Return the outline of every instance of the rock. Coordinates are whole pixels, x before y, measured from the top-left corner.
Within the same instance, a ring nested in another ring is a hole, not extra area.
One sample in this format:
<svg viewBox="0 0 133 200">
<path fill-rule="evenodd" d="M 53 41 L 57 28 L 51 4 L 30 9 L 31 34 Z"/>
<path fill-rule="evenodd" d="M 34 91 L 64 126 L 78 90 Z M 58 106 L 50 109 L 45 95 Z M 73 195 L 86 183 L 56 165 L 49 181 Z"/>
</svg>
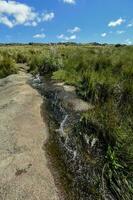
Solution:
<svg viewBox="0 0 133 200">
<path fill-rule="evenodd" d="M 0 80 L 0 200 L 38 200 L 36 199 L 45 200 L 55 200 L 59 199 L 59 195 L 56 187 L 54 181 L 54 179 L 49 168 L 46 153 L 42 148 L 47 139 L 49 134 L 46 123 L 43 120 L 41 116 L 41 106 L 43 102 L 41 95 L 27 83 L 32 79 L 31 75 L 21 72 L 20 74 L 8 76 L 8 77 Z"/>
</svg>

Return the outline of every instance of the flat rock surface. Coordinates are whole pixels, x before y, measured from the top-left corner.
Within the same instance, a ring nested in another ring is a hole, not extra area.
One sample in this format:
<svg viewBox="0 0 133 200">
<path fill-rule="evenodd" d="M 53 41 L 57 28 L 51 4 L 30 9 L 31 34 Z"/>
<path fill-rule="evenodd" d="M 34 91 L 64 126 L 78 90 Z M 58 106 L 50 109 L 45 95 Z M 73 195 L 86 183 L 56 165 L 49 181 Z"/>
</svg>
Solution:
<svg viewBox="0 0 133 200">
<path fill-rule="evenodd" d="M 93 109 L 94 107 L 90 104 L 79 98 L 76 93 L 76 88 L 74 86 L 66 85 L 62 82 L 57 82 L 44 80 L 44 86 L 43 88 L 45 92 L 51 94 L 49 93 L 54 93 L 62 103 L 62 105 L 65 109 L 70 111 L 71 112 L 84 112 Z"/>
<path fill-rule="evenodd" d="M 49 169 L 48 164 L 46 153 L 42 148 L 48 137 L 48 130 L 46 125 L 41 116 L 41 111 L 42 99 L 36 90 L 35 90 L 27 83 L 30 78 L 30 75 L 21 72 L 17 75 L 11 75 L 8 77 L 0 80 L 0 200 L 55 200 L 59 199 L 59 197 L 56 186 L 55 186 L 53 177 Z"/>
</svg>

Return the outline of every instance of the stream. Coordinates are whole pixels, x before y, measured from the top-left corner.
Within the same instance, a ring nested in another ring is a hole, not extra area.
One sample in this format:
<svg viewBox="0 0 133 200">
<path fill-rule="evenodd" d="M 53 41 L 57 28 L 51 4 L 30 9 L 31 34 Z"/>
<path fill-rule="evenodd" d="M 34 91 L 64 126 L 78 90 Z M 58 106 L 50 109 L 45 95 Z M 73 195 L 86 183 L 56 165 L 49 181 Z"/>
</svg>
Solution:
<svg viewBox="0 0 133 200">
<path fill-rule="evenodd" d="M 55 82 L 49 79 L 43 78 L 38 75 L 32 81 L 32 86 L 39 90 L 44 100 L 44 105 L 42 108 L 42 114 L 44 106 L 47 110 L 47 121 L 50 133 L 50 135 L 46 145 L 43 146 L 47 151 L 48 156 L 52 164 L 50 167 L 52 171 L 55 178 L 55 183 L 61 192 L 62 194 L 62 199 L 71 200 L 111 200 L 115 199 L 110 192 L 107 187 L 101 170 L 103 167 L 103 159 L 104 151 L 101 143 L 97 137 L 93 133 L 93 127 L 89 128 L 87 133 L 80 125 L 81 113 L 87 111 L 91 112 L 92 106 L 77 97 L 74 86 L 69 86 L 62 83 Z"/>
</svg>

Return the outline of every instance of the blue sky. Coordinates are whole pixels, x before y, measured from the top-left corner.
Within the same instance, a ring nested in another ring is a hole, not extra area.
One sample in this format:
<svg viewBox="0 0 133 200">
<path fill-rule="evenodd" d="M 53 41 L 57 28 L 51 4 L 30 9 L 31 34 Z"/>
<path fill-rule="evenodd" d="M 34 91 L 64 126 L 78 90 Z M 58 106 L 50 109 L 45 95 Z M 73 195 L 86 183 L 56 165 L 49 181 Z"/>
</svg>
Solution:
<svg viewBox="0 0 133 200">
<path fill-rule="evenodd" d="M 69 0 L 13 0 L 0 0 L 0 42 L 21 42 L 25 43 L 30 42 L 66 42 L 70 41 L 81 42 L 89 42 L 112 43 L 120 43 L 133 44 L 133 0 Z"/>
</svg>

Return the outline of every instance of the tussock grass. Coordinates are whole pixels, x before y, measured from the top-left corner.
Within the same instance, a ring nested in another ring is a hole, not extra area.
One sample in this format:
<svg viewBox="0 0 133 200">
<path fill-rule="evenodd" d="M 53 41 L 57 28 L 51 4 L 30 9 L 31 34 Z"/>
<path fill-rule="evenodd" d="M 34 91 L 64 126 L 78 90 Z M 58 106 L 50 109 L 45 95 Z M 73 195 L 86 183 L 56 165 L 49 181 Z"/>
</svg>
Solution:
<svg viewBox="0 0 133 200">
<path fill-rule="evenodd" d="M 104 175 L 106 179 L 113 194 L 119 199 L 133 199 L 133 179 L 132 175 L 133 167 L 133 97 L 133 47 L 121 47 L 117 48 L 113 47 L 103 47 L 99 49 L 96 48 L 92 49 L 81 50 L 75 49 L 75 51 L 68 56 L 67 60 L 68 61 L 64 60 L 64 66 L 53 74 L 53 78 L 58 80 L 62 80 L 69 84 L 74 84 L 77 89 L 77 94 L 87 101 L 94 105 L 94 109 L 90 112 L 83 114 L 81 126 L 86 129 L 92 126 L 96 132 L 99 139 L 103 141 L 105 148 L 105 170 Z"/>
<path fill-rule="evenodd" d="M 10 56 L 5 54 L 6 55 L 1 56 L 0 54 L 0 78 L 3 78 L 11 74 L 17 73 L 17 69 L 15 63 L 15 62 Z"/>
</svg>

